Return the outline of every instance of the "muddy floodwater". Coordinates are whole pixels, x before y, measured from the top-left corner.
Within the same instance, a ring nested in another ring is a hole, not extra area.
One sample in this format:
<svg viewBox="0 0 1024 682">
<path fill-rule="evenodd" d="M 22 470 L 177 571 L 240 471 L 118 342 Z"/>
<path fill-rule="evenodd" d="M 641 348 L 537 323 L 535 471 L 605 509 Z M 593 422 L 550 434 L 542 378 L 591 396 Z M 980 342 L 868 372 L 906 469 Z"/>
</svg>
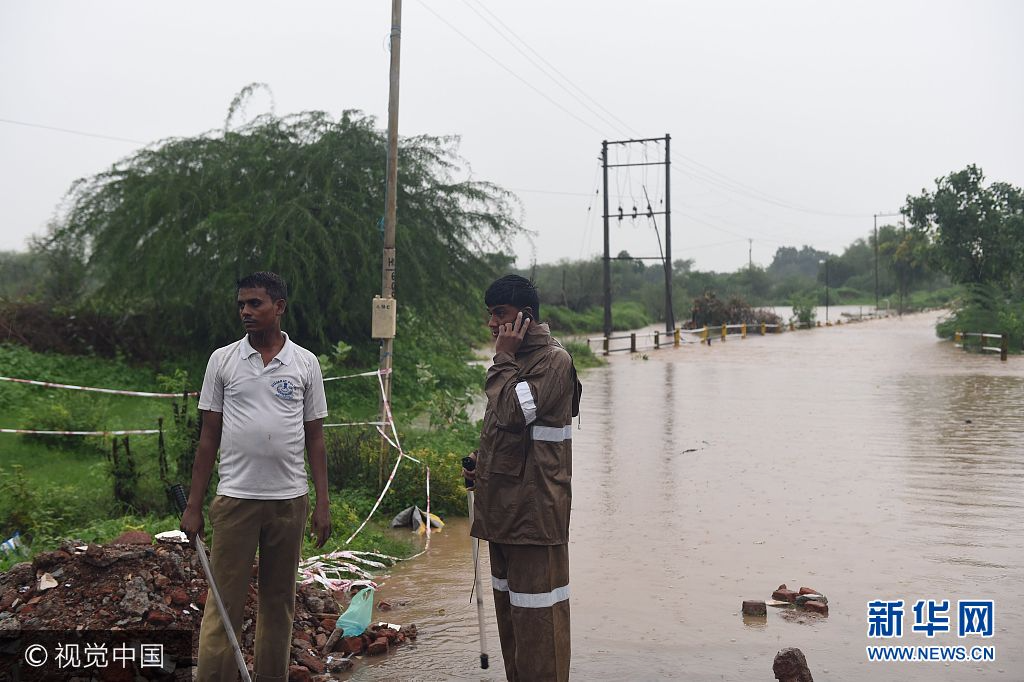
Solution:
<svg viewBox="0 0 1024 682">
<path fill-rule="evenodd" d="M 772 657 L 785 646 L 803 650 L 815 680 L 1024 680 L 1024 358 L 969 355 L 934 337 L 935 312 L 842 326 L 656 351 L 613 355 L 608 366 L 586 371 L 580 428 L 575 431 L 571 551 L 572 677 L 581 680 L 772 680 Z M 489 590 L 485 591 L 490 671 L 480 671 L 475 607 L 469 601 L 472 567 L 466 520 L 454 519 L 433 541 L 430 555 L 393 569 L 379 597 L 409 601 L 380 618 L 419 625 L 419 641 L 382 659 L 365 661 L 350 677 L 362 680 L 504 680 Z M 769 608 L 767 618 L 746 619 L 739 613 L 742 600 L 767 599 L 780 583 L 817 588 L 829 598 L 828 618 Z M 868 662 L 868 645 L 993 647 L 994 662 Z M 993 636 L 958 636 L 957 600 L 993 600 Z M 869 638 L 868 601 L 903 601 L 902 639 Z M 914 633 L 916 600 L 949 601 L 949 632 Z"/>
</svg>

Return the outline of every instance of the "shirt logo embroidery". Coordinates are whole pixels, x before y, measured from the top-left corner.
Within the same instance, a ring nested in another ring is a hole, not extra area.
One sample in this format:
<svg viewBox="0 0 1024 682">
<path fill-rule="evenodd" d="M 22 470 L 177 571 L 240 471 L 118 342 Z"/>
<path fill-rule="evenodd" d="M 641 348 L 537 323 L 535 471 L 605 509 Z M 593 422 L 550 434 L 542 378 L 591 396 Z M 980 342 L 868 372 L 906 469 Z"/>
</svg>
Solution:
<svg viewBox="0 0 1024 682">
<path fill-rule="evenodd" d="M 277 397 L 284 400 L 294 400 L 295 385 L 290 382 L 286 379 L 280 379 L 271 383 L 271 385 L 274 390 Z"/>
</svg>

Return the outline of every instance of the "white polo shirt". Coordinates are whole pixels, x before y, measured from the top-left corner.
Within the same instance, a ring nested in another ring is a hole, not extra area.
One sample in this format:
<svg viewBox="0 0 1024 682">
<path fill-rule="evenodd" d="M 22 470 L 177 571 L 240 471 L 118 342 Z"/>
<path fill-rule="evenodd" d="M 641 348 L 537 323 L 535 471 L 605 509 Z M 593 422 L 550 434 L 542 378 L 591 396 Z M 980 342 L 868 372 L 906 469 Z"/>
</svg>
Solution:
<svg viewBox="0 0 1024 682">
<path fill-rule="evenodd" d="M 309 351 L 291 342 L 286 333 L 284 346 L 265 368 L 259 352 L 252 347 L 247 338 L 216 350 L 209 360 L 199 401 L 199 409 L 222 413 L 223 417 L 220 451 L 218 495 L 249 499 L 289 499 L 308 494 L 308 484 L 304 461 L 305 443 L 304 422 L 325 418 L 328 414 L 322 374 L 317 358 Z"/>
</svg>

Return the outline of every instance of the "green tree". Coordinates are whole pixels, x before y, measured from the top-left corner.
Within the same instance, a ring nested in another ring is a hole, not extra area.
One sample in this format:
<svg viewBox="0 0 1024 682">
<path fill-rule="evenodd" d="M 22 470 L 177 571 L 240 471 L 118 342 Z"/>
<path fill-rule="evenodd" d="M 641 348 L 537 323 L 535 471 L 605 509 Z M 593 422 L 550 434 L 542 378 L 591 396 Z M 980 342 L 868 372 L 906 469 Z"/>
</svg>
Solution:
<svg viewBox="0 0 1024 682">
<path fill-rule="evenodd" d="M 800 250 L 793 247 L 779 247 L 768 269 L 770 274 L 779 278 L 795 275 L 799 275 L 812 280 L 819 275 L 819 261 L 829 256 L 828 252 L 815 249 L 805 244 Z"/>
<path fill-rule="evenodd" d="M 263 115 L 244 125 L 189 138 L 170 139 L 141 150 L 98 175 L 78 181 L 70 191 L 67 211 L 37 248 L 55 258 L 77 253 L 88 274 L 87 300 L 124 313 L 147 311 L 154 338 L 169 335 L 198 353 L 240 334 L 229 297 L 237 278 L 254 270 L 275 270 L 287 278 L 292 301 L 287 328 L 316 351 L 344 338 L 369 349 L 370 299 L 380 288 L 382 232 L 380 217 L 384 208 L 386 137 L 370 116 L 347 110 L 336 121 L 323 112 L 310 111 L 283 117 Z M 425 320 L 443 318 L 450 329 L 477 307 L 479 287 L 493 275 L 491 252 L 503 249 L 519 229 L 512 196 L 491 183 L 458 179 L 465 165 L 456 153 L 457 138 L 421 135 L 402 139 L 399 144 L 397 258 L 397 294 L 405 309 L 417 310 Z M 228 113 L 229 124 L 253 87 L 240 92 Z"/>
<path fill-rule="evenodd" d="M 1024 201 L 1024 191 L 1007 183 L 996 182 L 986 186 L 983 171 L 973 164 L 964 169 L 937 179 L 934 193 L 923 188 L 920 195 L 908 197 L 902 212 L 909 220 L 913 228 L 928 240 L 939 265 L 954 282 L 969 284 L 1011 284 L 1024 273 Z"/>
</svg>

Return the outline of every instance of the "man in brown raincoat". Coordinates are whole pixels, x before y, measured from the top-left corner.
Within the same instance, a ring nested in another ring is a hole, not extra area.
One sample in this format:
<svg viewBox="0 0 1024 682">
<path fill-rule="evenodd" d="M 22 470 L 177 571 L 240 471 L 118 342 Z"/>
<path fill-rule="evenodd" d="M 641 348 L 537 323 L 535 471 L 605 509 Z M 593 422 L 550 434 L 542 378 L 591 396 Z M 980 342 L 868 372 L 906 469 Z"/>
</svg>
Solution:
<svg viewBox="0 0 1024 682">
<path fill-rule="evenodd" d="M 485 293 L 490 329 L 495 340 L 495 354 L 486 381 L 487 404 L 474 472 L 463 470 L 463 475 L 474 481 L 475 501 L 472 536 L 488 541 L 495 608 L 507 679 L 514 681 L 567 680 L 569 675 L 570 647 L 568 538 L 571 502 L 571 421 L 578 408 L 580 390 L 570 354 L 551 336 L 548 325 L 540 322 L 538 292 L 530 281 L 514 274 L 496 280 Z"/>
</svg>

